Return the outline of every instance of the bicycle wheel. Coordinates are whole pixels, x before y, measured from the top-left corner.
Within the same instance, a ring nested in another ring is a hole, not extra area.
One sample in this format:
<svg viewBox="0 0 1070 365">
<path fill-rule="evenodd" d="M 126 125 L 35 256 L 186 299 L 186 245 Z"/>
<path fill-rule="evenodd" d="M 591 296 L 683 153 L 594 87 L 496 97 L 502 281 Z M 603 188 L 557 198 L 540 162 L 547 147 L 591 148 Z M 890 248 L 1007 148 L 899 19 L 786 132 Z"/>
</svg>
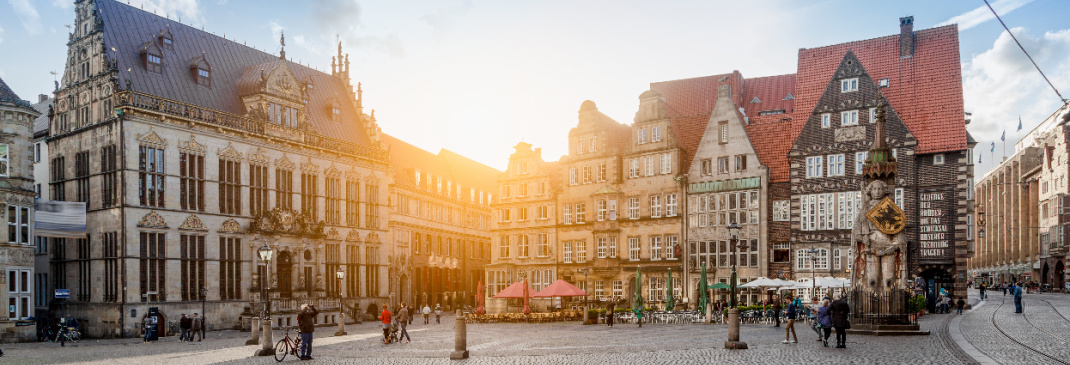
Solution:
<svg viewBox="0 0 1070 365">
<path fill-rule="evenodd" d="M 284 360 L 288 353 L 292 351 L 289 344 L 285 338 L 278 341 L 275 346 L 275 352 L 274 356 L 277 362 L 280 362 Z"/>
<path fill-rule="evenodd" d="M 73 342 L 77 342 L 81 339 L 81 335 L 80 331 L 72 331 L 70 334 L 70 340 Z"/>
</svg>

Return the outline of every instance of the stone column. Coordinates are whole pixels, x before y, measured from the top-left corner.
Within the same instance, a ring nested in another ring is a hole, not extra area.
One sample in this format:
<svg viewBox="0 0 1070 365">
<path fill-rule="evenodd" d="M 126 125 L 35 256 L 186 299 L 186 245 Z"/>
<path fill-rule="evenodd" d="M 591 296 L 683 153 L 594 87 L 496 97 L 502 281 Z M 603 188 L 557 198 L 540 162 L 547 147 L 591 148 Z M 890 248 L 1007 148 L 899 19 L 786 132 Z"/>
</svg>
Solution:
<svg viewBox="0 0 1070 365">
<path fill-rule="evenodd" d="M 457 360 L 466 359 L 469 357 L 469 353 L 466 347 L 466 322 L 461 310 L 456 310 L 455 327 L 455 350 L 451 353 L 450 358 L 452 360 Z"/>
<path fill-rule="evenodd" d="M 261 348 L 254 352 L 254 356 L 273 356 L 275 353 L 273 346 L 271 322 L 273 321 L 269 318 L 266 318 L 261 320 L 262 327 Z"/>
<path fill-rule="evenodd" d="M 246 345 L 255 345 L 259 344 L 260 338 L 260 317 L 250 317 L 251 334 L 250 339 L 246 341 Z"/>
<path fill-rule="evenodd" d="M 338 325 L 338 331 L 333 335 L 338 336 L 343 336 L 348 334 L 345 330 L 344 317 L 344 312 L 342 309 L 341 303 L 339 303 Z"/>
<path fill-rule="evenodd" d="M 729 339 L 725 343 L 725 349 L 747 349 L 748 347 L 746 343 L 739 340 L 740 338 L 740 325 L 739 310 L 736 306 L 732 308 L 728 309 L 729 333 Z"/>
</svg>

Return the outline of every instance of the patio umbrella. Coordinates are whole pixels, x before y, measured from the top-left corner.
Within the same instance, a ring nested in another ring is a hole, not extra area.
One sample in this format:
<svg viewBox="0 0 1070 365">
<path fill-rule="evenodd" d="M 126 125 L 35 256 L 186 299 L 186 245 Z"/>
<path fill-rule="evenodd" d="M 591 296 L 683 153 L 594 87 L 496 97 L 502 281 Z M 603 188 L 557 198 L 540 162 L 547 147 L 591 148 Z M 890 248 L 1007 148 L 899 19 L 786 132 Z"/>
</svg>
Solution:
<svg viewBox="0 0 1070 365">
<path fill-rule="evenodd" d="M 587 296 L 586 292 L 571 284 L 563 280 L 559 279 L 558 280 L 532 296 L 536 298 L 545 297 L 564 297 Z"/>
<path fill-rule="evenodd" d="M 673 311 L 675 306 L 675 299 L 673 295 L 673 281 L 671 269 L 670 267 L 668 270 L 668 277 L 666 285 L 666 311 Z"/>
<path fill-rule="evenodd" d="M 641 293 L 641 268 L 637 267 L 635 283 L 635 295 L 633 303 L 633 310 L 637 316 L 637 321 L 640 328 L 642 321 L 643 306 L 644 302 Z"/>
<path fill-rule="evenodd" d="M 709 286 L 708 289 L 730 289 L 730 287 L 728 284 L 719 282 Z"/>
<path fill-rule="evenodd" d="M 524 291 L 523 287 L 527 287 L 531 293 L 535 291 L 529 287 L 523 282 L 517 282 L 499 292 L 497 295 L 492 296 L 492 298 L 524 298 Z"/>
<path fill-rule="evenodd" d="M 699 308 L 701 314 L 702 312 L 704 316 L 706 312 L 706 306 L 708 305 L 709 301 L 707 290 L 706 266 L 703 263 L 702 268 L 701 275 L 698 287 L 700 292 L 699 297 Z"/>
<path fill-rule="evenodd" d="M 786 286 L 779 283 L 773 279 L 771 279 L 764 277 L 759 278 L 741 285 L 738 287 L 745 288 L 754 288 L 775 287 Z M 794 285 L 794 283 L 791 284 Z"/>
<path fill-rule="evenodd" d="M 529 305 L 529 287 L 525 278 L 523 281 L 523 313 L 526 315 L 531 313 Z"/>
<path fill-rule="evenodd" d="M 484 298 L 484 289 L 482 281 L 480 280 L 477 286 L 477 307 L 475 313 L 480 315 L 485 314 L 484 303 L 485 299 Z"/>
</svg>

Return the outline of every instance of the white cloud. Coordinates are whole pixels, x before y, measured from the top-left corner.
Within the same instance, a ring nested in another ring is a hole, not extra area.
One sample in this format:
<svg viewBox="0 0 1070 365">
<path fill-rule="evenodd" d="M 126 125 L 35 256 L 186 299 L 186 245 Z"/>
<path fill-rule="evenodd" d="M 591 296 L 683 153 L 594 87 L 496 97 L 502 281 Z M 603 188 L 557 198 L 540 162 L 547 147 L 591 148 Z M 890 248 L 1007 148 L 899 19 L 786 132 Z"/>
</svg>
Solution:
<svg viewBox="0 0 1070 365">
<path fill-rule="evenodd" d="M 282 25 L 273 20 L 269 21 L 269 25 L 272 36 L 272 38 L 277 40 L 280 39 L 282 34 L 285 29 Z"/>
<path fill-rule="evenodd" d="M 462 0 L 461 4 L 455 7 L 441 8 L 433 13 L 424 15 L 421 19 L 427 23 L 432 27 L 432 37 L 436 40 L 441 40 L 456 24 L 458 18 L 466 14 L 473 6 L 472 0 Z"/>
<path fill-rule="evenodd" d="M 131 6 L 142 8 L 146 11 L 153 12 L 159 15 L 168 17 L 172 19 L 181 19 L 183 23 L 194 25 L 202 24 L 204 21 L 203 15 L 199 6 L 198 0 L 127 0 Z"/>
<path fill-rule="evenodd" d="M 39 34 L 42 28 L 39 14 L 33 5 L 27 0 L 9 0 L 8 2 L 12 7 L 14 12 L 18 17 L 20 21 L 29 34 Z"/>
<path fill-rule="evenodd" d="M 996 143 L 996 153 L 1001 153 L 1001 133 L 1007 132 L 1007 155 L 1012 154 L 1014 143 L 1060 107 L 1062 102 L 1007 33 L 1003 32 L 997 39 L 991 49 L 976 55 L 963 65 L 963 80 L 965 109 L 973 114 L 969 130 L 979 142 L 978 152 L 982 152 L 985 165 L 989 166 L 993 159 L 989 150 L 992 142 Z M 1066 96 L 1070 88 L 1070 29 L 1048 32 L 1039 37 L 1033 36 L 1025 28 L 1012 28 L 1014 34 L 1057 88 Z M 1019 133 L 1017 129 L 1019 116 L 1023 122 L 1023 130 Z"/>
<path fill-rule="evenodd" d="M 323 34 L 337 35 L 347 47 L 362 48 L 369 48 L 396 58 L 404 58 L 405 50 L 397 33 L 389 33 L 384 36 L 372 34 L 367 30 L 363 28 L 360 19 L 362 10 L 357 0 L 317 0 L 313 6 L 313 22 L 318 25 Z"/>
<path fill-rule="evenodd" d="M 940 26 L 958 23 L 959 30 L 965 30 L 986 22 L 995 18 L 988 6 L 981 6 L 970 11 L 953 17 L 935 26 Z M 1011 12 L 1033 1 L 1034 0 L 997 0 L 991 4 L 993 9 L 1002 16 L 1005 16 Z"/>
<path fill-rule="evenodd" d="M 73 9 L 74 2 L 71 0 L 53 0 L 52 5 L 55 7 L 66 10 L 67 9 Z"/>
</svg>

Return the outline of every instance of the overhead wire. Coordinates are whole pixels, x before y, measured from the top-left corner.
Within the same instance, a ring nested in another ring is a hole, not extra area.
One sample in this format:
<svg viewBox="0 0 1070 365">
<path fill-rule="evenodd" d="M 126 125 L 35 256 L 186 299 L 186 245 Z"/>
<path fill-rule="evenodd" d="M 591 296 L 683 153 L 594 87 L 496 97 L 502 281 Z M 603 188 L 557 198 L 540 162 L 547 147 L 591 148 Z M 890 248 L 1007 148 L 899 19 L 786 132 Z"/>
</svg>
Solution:
<svg viewBox="0 0 1070 365">
<path fill-rule="evenodd" d="M 1007 32 L 1031 62 L 1040 74 L 1058 96 L 1065 105 L 1068 101 L 1068 99 L 1064 98 L 1043 72 L 1033 59 L 999 16 L 990 4 L 988 0 L 983 0 L 987 6 Z"/>
</svg>

